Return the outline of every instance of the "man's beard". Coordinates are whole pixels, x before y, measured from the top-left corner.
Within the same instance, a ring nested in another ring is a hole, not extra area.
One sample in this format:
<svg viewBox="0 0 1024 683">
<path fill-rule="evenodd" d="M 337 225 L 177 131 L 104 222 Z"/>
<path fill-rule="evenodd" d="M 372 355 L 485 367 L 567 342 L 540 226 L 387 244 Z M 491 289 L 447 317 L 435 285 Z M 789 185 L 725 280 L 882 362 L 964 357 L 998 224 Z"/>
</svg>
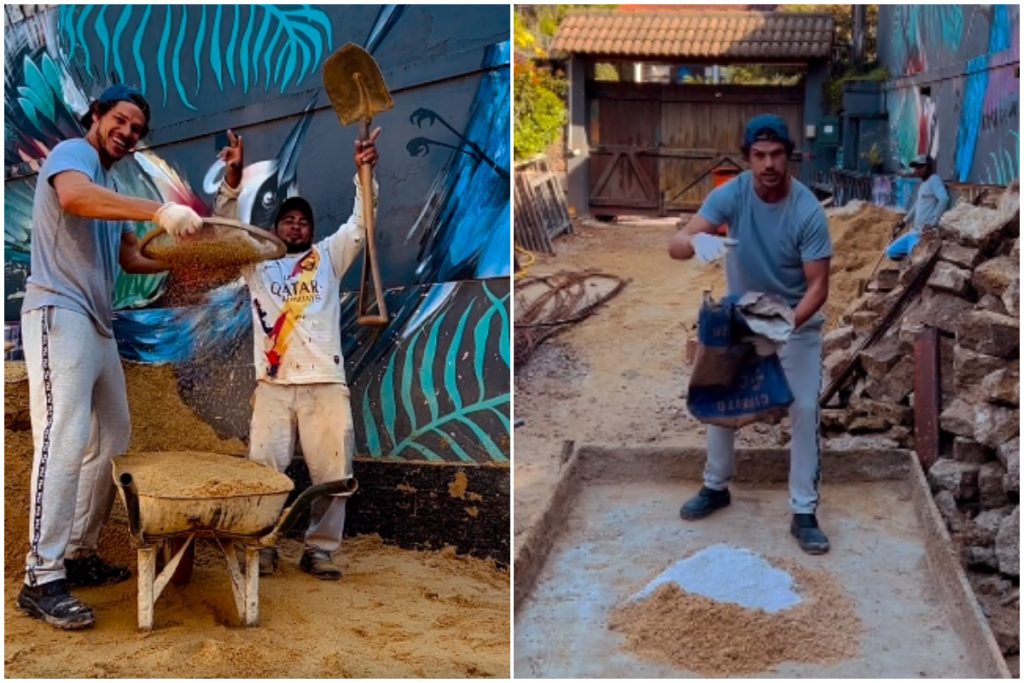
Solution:
<svg viewBox="0 0 1024 683">
<path fill-rule="evenodd" d="M 309 242 L 298 244 L 290 242 L 285 242 L 287 254 L 296 254 L 308 252 L 312 245 L 312 241 Z"/>
</svg>

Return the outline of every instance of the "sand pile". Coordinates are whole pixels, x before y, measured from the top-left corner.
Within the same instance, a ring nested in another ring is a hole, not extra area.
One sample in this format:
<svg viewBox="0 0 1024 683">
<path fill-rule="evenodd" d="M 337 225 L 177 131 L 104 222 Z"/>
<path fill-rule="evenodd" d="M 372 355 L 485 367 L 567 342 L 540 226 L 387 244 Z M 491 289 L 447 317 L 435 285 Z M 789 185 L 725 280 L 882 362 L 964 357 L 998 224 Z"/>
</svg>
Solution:
<svg viewBox="0 0 1024 683">
<path fill-rule="evenodd" d="M 644 657 L 707 677 L 715 677 L 762 674 L 784 662 L 835 663 L 857 656 L 862 627 L 856 615 L 854 603 L 832 576 L 825 571 L 812 571 L 792 562 L 771 560 L 773 564 L 791 574 L 801 601 L 795 606 L 772 613 L 761 609 L 751 609 L 732 602 L 724 602 L 683 590 L 674 582 L 661 583 L 647 596 L 626 602 L 613 610 L 608 627 L 623 634 L 628 650 Z"/>
<path fill-rule="evenodd" d="M 859 296 L 861 284 L 869 279 L 885 248 L 892 240 L 892 232 L 902 215 L 863 201 L 855 200 L 840 208 L 827 211 L 834 255 L 832 261 L 829 295 L 825 308 L 828 331 L 839 327 L 839 318 Z"/>
<path fill-rule="evenodd" d="M 183 451 L 164 451 L 132 454 L 117 459 L 117 473 L 127 472 L 131 474 L 139 495 L 173 498 L 213 498 L 290 492 L 294 487 L 292 480 L 286 475 L 243 458 L 205 452 Z"/>
<path fill-rule="evenodd" d="M 172 366 L 155 366 L 125 362 L 125 374 L 133 428 L 129 452 L 188 450 L 243 455 L 247 452 L 246 445 L 237 439 L 223 440 L 180 399 Z M 5 362 L 4 531 L 5 577 L 21 576 L 28 545 L 29 489 L 33 447 L 27 410 L 29 395 L 24 362 Z M 133 564 L 135 556 L 134 546 L 128 533 L 126 511 L 117 499 L 110 521 L 103 529 L 100 539 L 100 554 L 109 561 Z"/>
</svg>

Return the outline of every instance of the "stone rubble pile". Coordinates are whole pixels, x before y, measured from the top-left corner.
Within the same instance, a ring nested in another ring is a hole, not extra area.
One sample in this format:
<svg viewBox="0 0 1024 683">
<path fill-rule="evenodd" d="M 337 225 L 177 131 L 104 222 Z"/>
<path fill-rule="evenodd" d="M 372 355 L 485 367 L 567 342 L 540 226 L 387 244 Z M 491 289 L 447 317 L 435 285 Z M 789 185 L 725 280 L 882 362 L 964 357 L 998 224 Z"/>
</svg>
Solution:
<svg viewBox="0 0 1024 683">
<path fill-rule="evenodd" d="M 836 379 L 862 342 L 937 253 L 923 288 L 915 295 L 879 341 L 860 352 L 860 372 L 853 374 L 822 414 L 822 430 L 826 448 L 874 447 L 914 448 L 914 340 L 925 326 L 939 330 L 941 398 L 940 417 L 940 457 L 927 471 L 933 494 L 1005 655 L 1019 652 L 1019 325 L 1020 310 L 1019 189 L 1015 182 L 1004 191 L 996 208 L 959 204 L 943 215 L 938 230 L 928 232 L 899 267 L 882 268 L 843 315 L 842 326 L 826 335 L 824 342 L 825 385 Z"/>
</svg>

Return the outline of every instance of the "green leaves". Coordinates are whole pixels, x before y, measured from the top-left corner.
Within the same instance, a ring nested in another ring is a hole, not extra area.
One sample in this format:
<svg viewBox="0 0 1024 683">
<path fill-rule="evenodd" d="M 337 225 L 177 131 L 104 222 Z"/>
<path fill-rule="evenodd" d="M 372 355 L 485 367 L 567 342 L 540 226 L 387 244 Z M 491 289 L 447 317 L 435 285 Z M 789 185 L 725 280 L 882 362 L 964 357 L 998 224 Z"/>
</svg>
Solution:
<svg viewBox="0 0 1024 683">
<path fill-rule="evenodd" d="M 509 392 L 489 393 L 483 370 L 485 362 L 490 371 L 507 374 L 510 364 L 508 304 L 510 294 L 499 296 L 492 293 L 486 282 L 480 282 L 485 297 L 474 297 L 460 313 L 451 306 L 434 314 L 401 346 L 393 350 L 379 382 L 368 382 L 360 407 L 368 451 L 371 455 L 434 461 L 451 460 L 474 462 L 480 459 L 507 462 L 507 448 L 498 444 L 492 435 L 509 429 Z"/>
<path fill-rule="evenodd" d="M 298 86 L 317 71 L 333 40 L 330 20 L 321 9 L 303 5 L 194 6 L 140 5 L 107 6 L 61 5 L 58 25 L 69 59 L 79 61 L 87 72 L 97 74 L 103 81 L 112 70 L 119 82 L 136 84 L 145 95 L 153 96 L 148 90 L 158 84 L 165 105 L 173 95 L 188 109 L 198 110 L 192 98 L 200 92 L 205 78 L 210 78 L 220 91 L 240 84 L 244 93 L 261 84 L 265 92 L 275 87 L 282 93 L 289 87 Z M 156 49 L 141 50 L 145 43 Z"/>
</svg>

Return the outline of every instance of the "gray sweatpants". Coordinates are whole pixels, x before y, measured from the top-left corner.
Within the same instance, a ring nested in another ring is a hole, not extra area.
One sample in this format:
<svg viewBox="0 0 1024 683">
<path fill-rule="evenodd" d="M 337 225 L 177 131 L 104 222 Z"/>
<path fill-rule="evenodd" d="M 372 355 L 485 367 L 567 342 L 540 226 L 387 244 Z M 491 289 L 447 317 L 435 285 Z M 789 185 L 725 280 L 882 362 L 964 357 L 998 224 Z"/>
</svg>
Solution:
<svg viewBox="0 0 1024 683">
<path fill-rule="evenodd" d="M 101 526 L 109 516 L 114 498 L 111 458 L 126 451 L 130 440 L 130 417 L 123 371 L 115 340 L 99 334 L 88 316 L 65 308 L 47 307 L 22 313 L 22 335 L 29 385 L 34 449 L 30 492 L 29 529 L 30 549 L 26 559 L 26 584 L 39 586 L 65 577 L 64 558 L 84 556 L 96 552 Z"/>
<path fill-rule="evenodd" d="M 327 383 L 300 385 L 282 385 L 259 381 L 255 391 L 251 426 L 249 459 L 283 473 L 293 458 L 297 431 L 313 485 L 351 477 L 354 448 L 354 433 L 349 390 L 343 383 Z M 323 497 L 313 503 L 310 513 L 310 524 L 305 537 L 305 545 L 334 553 L 340 548 L 344 529 L 347 497 Z"/>
<path fill-rule="evenodd" d="M 822 373 L 822 335 L 823 323 L 820 316 L 815 316 L 792 335 L 778 354 L 794 398 L 789 410 L 792 432 L 789 482 L 791 510 L 795 513 L 814 513 L 819 502 L 820 457 L 819 416 L 818 401 L 821 389 Z M 717 490 L 724 490 L 735 473 L 734 429 L 708 425 L 708 454 L 704 477 L 704 486 Z"/>
</svg>

